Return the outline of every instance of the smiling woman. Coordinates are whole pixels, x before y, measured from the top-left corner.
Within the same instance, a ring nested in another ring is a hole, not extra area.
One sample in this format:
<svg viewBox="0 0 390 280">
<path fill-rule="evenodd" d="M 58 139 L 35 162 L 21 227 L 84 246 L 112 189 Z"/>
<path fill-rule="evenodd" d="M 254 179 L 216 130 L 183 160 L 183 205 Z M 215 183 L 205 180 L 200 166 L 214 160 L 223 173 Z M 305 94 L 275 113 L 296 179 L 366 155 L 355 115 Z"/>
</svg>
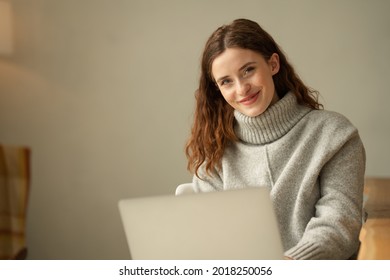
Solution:
<svg viewBox="0 0 390 280">
<path fill-rule="evenodd" d="M 255 22 L 240 18 L 229 25 L 220 26 L 208 39 L 202 57 L 202 70 L 196 98 L 196 106 L 192 131 L 186 147 L 189 169 L 194 172 L 192 185 L 195 192 L 218 191 L 251 187 L 269 187 L 278 222 L 286 259 L 347 259 L 355 256 L 359 245 L 359 236 L 362 220 L 362 204 L 365 164 L 365 151 L 357 129 L 343 116 L 337 113 L 322 110 L 322 105 L 317 102 L 317 92 L 307 87 L 298 76 L 272 37 Z"/>
<path fill-rule="evenodd" d="M 319 109 L 323 106 L 317 102 L 317 92 L 307 87 L 300 79 L 280 48 L 271 36 L 255 22 L 244 19 L 237 19 L 232 24 L 222 26 L 213 33 L 206 43 L 202 58 L 201 65 L 202 72 L 196 97 L 197 99 L 194 124 L 192 130 L 192 135 L 188 142 L 186 151 L 189 158 L 189 169 L 194 170 L 196 175 L 200 166 L 205 162 L 207 172 L 211 171 L 214 167 L 219 165 L 226 146 L 229 142 L 237 140 L 233 125 L 235 120 L 233 114 L 236 107 L 231 105 L 240 100 L 247 104 L 251 97 L 258 99 L 254 90 L 254 79 L 249 80 L 251 70 L 255 72 L 256 83 L 256 87 L 263 90 L 261 100 L 264 100 L 266 94 L 270 102 L 260 102 L 261 106 L 253 106 L 247 116 L 253 117 L 265 111 L 269 105 L 273 105 L 277 100 L 282 98 L 289 92 L 295 96 L 298 103 L 313 109 Z M 247 87 L 251 86 L 251 96 L 246 93 L 238 100 L 231 99 L 235 89 L 241 91 L 240 87 Z"/>
</svg>

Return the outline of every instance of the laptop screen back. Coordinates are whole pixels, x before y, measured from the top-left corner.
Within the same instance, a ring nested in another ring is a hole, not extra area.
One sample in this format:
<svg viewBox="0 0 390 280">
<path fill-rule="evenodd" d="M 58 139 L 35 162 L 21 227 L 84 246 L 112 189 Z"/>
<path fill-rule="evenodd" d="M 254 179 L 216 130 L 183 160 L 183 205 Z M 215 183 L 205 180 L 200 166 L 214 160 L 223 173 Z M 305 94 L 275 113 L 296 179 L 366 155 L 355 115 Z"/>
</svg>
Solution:
<svg viewBox="0 0 390 280">
<path fill-rule="evenodd" d="M 238 259 L 283 259 L 283 251 L 277 224 L 267 188 L 246 188 L 248 189 L 177 196 L 162 196 L 126 199 L 119 201 L 119 208 L 132 259 L 154 259 L 158 260 L 169 259 L 200 259 Z"/>
</svg>

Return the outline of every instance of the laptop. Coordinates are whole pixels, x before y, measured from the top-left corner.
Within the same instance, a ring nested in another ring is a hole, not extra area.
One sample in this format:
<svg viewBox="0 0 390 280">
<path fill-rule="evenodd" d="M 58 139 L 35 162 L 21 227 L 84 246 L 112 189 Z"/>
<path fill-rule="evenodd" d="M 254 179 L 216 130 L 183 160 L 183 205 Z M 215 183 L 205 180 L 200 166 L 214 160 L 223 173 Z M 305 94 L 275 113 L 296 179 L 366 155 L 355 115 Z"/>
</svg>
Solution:
<svg viewBox="0 0 390 280">
<path fill-rule="evenodd" d="M 125 199 L 119 201 L 119 209 L 132 259 L 145 260 L 218 260 L 283 259 L 283 249 L 273 208 L 270 198 L 269 189 L 261 187 L 226 191 L 194 194 L 178 196 L 171 195 Z"/>
</svg>

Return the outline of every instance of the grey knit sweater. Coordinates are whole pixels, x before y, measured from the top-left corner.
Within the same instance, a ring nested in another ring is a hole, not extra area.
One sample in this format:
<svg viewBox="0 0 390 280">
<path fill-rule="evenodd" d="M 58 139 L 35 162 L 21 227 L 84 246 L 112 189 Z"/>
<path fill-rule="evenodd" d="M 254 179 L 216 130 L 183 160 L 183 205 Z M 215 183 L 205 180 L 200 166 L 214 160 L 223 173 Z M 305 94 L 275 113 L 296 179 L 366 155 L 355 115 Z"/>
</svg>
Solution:
<svg viewBox="0 0 390 280">
<path fill-rule="evenodd" d="M 288 93 L 285 97 L 269 108 L 262 114 L 256 117 L 248 117 L 235 110 L 235 131 L 240 141 L 233 143 L 226 149 L 223 157 L 221 170 L 215 170 L 210 177 L 202 168 L 198 171 L 202 180 L 194 176 L 193 183 L 195 192 L 203 192 L 251 187 L 267 187 L 271 189 L 271 195 L 279 225 L 286 256 L 296 259 L 347 259 L 357 251 L 359 244 L 358 238 L 362 221 L 362 204 L 365 164 L 365 151 L 357 130 L 346 118 L 339 114 L 323 110 L 313 110 L 298 104 L 293 93 Z"/>
</svg>

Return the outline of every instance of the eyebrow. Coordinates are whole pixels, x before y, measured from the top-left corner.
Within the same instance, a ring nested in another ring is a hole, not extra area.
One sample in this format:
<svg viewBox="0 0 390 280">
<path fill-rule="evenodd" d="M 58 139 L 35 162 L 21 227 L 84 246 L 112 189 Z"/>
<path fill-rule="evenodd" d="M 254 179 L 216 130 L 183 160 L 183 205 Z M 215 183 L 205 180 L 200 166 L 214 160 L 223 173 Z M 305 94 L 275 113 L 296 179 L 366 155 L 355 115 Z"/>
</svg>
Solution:
<svg viewBox="0 0 390 280">
<path fill-rule="evenodd" d="M 250 61 L 252 62 L 245 63 L 241 68 L 240 66 L 239 71 L 241 71 L 250 65 L 255 64 L 257 63 L 254 61 Z M 215 81 L 218 83 L 223 80 L 229 77 L 228 75 L 221 77 L 217 80 Z"/>
</svg>

